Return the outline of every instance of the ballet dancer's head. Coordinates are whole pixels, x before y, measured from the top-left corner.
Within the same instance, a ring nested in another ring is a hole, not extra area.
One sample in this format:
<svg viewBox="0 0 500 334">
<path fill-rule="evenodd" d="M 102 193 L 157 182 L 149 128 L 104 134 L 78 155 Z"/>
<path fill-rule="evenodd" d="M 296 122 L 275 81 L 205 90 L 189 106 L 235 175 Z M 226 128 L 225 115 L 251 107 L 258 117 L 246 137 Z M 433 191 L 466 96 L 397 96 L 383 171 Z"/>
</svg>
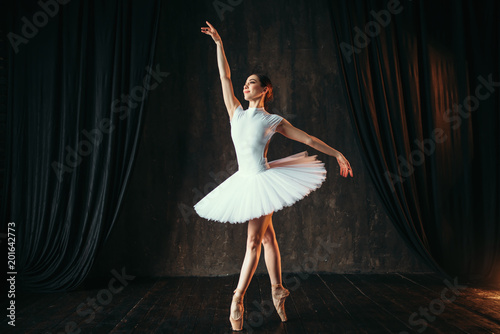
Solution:
<svg viewBox="0 0 500 334">
<path fill-rule="evenodd" d="M 267 76 L 263 74 L 257 73 L 258 74 L 253 74 L 248 77 L 243 89 L 245 101 L 262 100 L 265 108 L 267 109 L 267 105 L 273 98 L 273 89 L 272 84 L 270 80 Z"/>
</svg>

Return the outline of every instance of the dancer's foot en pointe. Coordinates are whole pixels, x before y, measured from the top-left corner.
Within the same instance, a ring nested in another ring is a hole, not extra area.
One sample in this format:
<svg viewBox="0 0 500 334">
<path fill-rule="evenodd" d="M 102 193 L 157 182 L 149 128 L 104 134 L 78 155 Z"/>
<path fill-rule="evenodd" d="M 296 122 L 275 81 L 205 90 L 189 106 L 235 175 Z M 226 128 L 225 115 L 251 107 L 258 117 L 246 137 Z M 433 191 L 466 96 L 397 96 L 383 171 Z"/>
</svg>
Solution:
<svg viewBox="0 0 500 334">
<path fill-rule="evenodd" d="M 284 305 L 286 297 L 288 297 L 290 293 L 288 289 L 284 288 L 281 283 L 279 284 L 272 284 L 272 294 L 273 302 L 277 312 L 280 317 L 282 322 L 286 322 L 287 318 Z"/>
<path fill-rule="evenodd" d="M 243 292 L 239 289 L 234 289 L 233 294 L 232 301 L 230 311 L 230 316 L 229 318 L 233 331 L 242 331 L 243 327 L 243 318 L 244 313 L 243 298 Z"/>
</svg>

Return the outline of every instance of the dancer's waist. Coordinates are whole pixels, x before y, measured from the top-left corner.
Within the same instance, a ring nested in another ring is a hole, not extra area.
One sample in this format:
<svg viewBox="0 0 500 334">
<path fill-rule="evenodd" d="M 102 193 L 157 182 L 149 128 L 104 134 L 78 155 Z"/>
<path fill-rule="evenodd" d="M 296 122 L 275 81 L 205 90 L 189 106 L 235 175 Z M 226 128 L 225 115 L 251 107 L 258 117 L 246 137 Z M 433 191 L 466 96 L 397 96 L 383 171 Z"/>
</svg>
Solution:
<svg viewBox="0 0 500 334">
<path fill-rule="evenodd" d="M 254 158 L 244 157 L 238 157 L 238 170 L 240 173 L 247 174 L 256 174 L 264 171 L 270 168 L 267 158 L 261 157 L 258 161 Z"/>
</svg>

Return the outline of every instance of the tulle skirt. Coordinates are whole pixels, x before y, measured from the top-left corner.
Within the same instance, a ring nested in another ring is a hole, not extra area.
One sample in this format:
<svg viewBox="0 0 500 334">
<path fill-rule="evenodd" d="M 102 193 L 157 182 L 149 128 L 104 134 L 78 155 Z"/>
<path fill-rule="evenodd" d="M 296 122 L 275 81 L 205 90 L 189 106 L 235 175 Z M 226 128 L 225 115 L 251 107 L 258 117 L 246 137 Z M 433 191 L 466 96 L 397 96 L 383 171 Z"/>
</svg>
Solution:
<svg viewBox="0 0 500 334">
<path fill-rule="evenodd" d="M 239 170 L 228 178 L 193 206 L 199 216 L 216 222 L 243 223 L 251 219 L 265 215 L 291 205 L 303 198 L 313 191 L 320 187 L 326 178 L 326 170 L 323 162 L 316 159 L 317 155 L 311 156 L 305 151 L 290 156 L 272 161 L 267 164 L 269 168 L 252 175 L 243 173 Z"/>
</svg>

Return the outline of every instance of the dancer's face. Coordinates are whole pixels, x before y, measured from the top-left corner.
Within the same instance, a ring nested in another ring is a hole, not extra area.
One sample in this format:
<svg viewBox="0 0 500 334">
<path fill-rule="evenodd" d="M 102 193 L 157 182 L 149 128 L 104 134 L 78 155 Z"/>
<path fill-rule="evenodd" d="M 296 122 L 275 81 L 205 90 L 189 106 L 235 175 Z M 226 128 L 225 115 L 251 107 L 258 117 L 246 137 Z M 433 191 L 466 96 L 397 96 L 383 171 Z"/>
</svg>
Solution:
<svg viewBox="0 0 500 334">
<path fill-rule="evenodd" d="M 264 95 L 265 95 L 268 89 L 267 87 L 262 87 L 259 79 L 257 75 L 252 75 L 248 77 L 246 82 L 243 88 L 244 97 L 246 101 L 249 101 L 259 99 Z"/>
</svg>

